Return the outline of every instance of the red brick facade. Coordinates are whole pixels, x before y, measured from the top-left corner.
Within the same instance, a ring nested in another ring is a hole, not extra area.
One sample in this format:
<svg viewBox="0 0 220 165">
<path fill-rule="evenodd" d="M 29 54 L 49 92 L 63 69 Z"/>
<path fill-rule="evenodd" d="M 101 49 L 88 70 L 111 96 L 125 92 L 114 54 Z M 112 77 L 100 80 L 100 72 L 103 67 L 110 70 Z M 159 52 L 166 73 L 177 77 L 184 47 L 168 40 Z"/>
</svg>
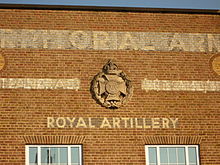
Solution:
<svg viewBox="0 0 220 165">
<path fill-rule="evenodd" d="M 115 165 L 120 164 L 145 165 L 145 144 L 198 144 L 200 148 L 200 160 L 202 165 L 220 165 L 220 91 L 210 91 L 206 92 L 196 91 L 146 91 L 141 88 L 142 81 L 146 78 L 150 80 L 191 81 L 220 81 L 220 76 L 214 72 L 211 66 L 211 60 L 214 56 L 218 56 L 220 52 L 154 51 L 132 50 L 85 50 L 14 48 L 2 48 L 1 53 L 5 60 L 5 66 L 0 72 L 0 78 L 25 78 L 48 79 L 71 79 L 76 78 L 80 79 L 80 90 L 54 89 L 0 89 L 0 165 L 25 165 L 25 144 L 83 144 L 83 159 L 84 165 L 94 164 L 101 165 Z M 220 15 L 204 14 L 132 12 L 50 10 L 6 9 L 0 9 L 0 29 L 24 29 L 49 30 L 109 31 L 126 32 L 156 32 L 220 34 Z M 134 89 L 133 96 L 129 102 L 121 108 L 113 110 L 102 107 L 92 98 L 90 91 L 90 84 L 93 78 L 102 68 L 108 59 L 112 59 L 127 75 L 131 81 Z M 116 118 L 178 118 L 178 128 L 160 128 L 154 129 L 128 128 L 47 128 L 47 117 L 51 117 Z"/>
</svg>

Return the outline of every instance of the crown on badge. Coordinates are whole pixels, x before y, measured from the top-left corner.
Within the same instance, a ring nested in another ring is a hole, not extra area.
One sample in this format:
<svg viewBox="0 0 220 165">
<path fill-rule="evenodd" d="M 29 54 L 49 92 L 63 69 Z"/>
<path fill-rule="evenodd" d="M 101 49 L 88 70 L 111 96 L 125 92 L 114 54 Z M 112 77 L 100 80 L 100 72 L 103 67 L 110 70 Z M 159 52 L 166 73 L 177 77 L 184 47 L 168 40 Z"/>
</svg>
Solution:
<svg viewBox="0 0 220 165">
<path fill-rule="evenodd" d="M 107 74 L 117 74 L 121 72 L 122 71 L 118 70 L 118 68 L 116 64 L 112 62 L 114 61 L 110 60 L 103 66 L 103 72 Z"/>
</svg>

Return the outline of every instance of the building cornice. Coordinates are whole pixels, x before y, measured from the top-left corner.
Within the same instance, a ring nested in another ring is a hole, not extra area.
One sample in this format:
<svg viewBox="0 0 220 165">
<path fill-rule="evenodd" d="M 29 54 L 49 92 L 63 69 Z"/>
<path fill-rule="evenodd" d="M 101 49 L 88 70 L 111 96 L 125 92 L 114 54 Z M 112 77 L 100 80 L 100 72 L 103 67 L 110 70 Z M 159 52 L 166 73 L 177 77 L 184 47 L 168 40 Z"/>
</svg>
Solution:
<svg viewBox="0 0 220 165">
<path fill-rule="evenodd" d="M 0 3 L 0 9 L 23 9 L 42 10 L 75 10 L 94 11 L 105 11 L 124 12 L 143 12 L 162 13 L 175 13 L 194 14 L 209 14 L 220 15 L 220 10 L 216 9 L 188 9 L 168 8 L 153 8 L 133 7 L 117 7 L 97 6 L 81 6 L 61 5 L 46 5 L 26 4 L 6 4 Z"/>
</svg>

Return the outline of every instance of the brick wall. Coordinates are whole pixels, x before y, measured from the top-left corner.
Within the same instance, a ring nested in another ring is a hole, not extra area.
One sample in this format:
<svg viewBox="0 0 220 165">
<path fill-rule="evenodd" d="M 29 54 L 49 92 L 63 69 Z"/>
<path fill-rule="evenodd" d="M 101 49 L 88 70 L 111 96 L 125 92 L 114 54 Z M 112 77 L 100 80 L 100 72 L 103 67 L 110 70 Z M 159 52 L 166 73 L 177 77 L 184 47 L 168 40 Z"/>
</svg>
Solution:
<svg viewBox="0 0 220 165">
<path fill-rule="evenodd" d="M 178 50 L 170 51 L 120 50 L 68 49 L 27 48 L 15 47 L 9 48 L 1 46 L 1 53 L 5 61 L 5 66 L 0 72 L 0 78 L 15 79 L 72 79 L 76 78 L 80 80 L 80 86 L 79 90 L 63 89 L 25 89 L 21 87 L 14 89 L 0 88 L 0 165 L 21 165 L 25 163 L 25 144 L 83 144 L 83 160 L 85 165 L 94 164 L 127 164 L 138 165 L 145 164 L 145 157 L 144 144 L 160 144 L 199 144 L 201 164 L 206 165 L 218 165 L 220 161 L 220 110 L 220 94 L 218 90 L 208 91 L 189 91 L 179 90 L 175 91 L 153 90 L 146 91 L 141 88 L 143 79 L 154 80 L 181 81 L 220 81 L 220 77 L 212 68 L 212 57 L 219 57 L 219 51 L 190 51 Z M 121 12 L 86 11 L 31 10 L 16 9 L 0 9 L 0 29 L 6 29 L 13 30 L 17 29 L 52 30 L 58 30 L 87 31 L 142 32 L 198 34 L 206 34 L 220 35 L 220 15 L 196 14 Z M 93 100 L 90 91 L 90 84 L 94 76 L 99 73 L 108 59 L 112 59 L 127 75 L 131 81 L 134 89 L 133 96 L 129 102 L 120 109 L 112 110 L 102 107 Z M 76 117 L 111 118 L 115 117 L 142 118 L 178 118 L 178 128 L 143 129 L 107 128 L 47 128 L 47 117 Z M 59 137 L 65 137 L 61 141 Z"/>
</svg>

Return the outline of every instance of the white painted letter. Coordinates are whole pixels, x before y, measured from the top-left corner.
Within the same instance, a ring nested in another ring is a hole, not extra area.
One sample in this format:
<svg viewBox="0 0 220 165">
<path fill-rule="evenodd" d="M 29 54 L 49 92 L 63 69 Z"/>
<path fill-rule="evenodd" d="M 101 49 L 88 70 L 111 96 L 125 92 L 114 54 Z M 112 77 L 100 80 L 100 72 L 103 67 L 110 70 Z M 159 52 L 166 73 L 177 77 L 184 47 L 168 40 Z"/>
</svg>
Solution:
<svg viewBox="0 0 220 165">
<path fill-rule="evenodd" d="M 101 128 L 102 128 L 106 127 L 111 128 L 111 126 L 107 118 L 104 118 L 100 127 Z"/>
<path fill-rule="evenodd" d="M 54 121 L 55 121 L 53 117 L 47 117 L 47 127 L 50 128 L 54 128 Z"/>
</svg>

